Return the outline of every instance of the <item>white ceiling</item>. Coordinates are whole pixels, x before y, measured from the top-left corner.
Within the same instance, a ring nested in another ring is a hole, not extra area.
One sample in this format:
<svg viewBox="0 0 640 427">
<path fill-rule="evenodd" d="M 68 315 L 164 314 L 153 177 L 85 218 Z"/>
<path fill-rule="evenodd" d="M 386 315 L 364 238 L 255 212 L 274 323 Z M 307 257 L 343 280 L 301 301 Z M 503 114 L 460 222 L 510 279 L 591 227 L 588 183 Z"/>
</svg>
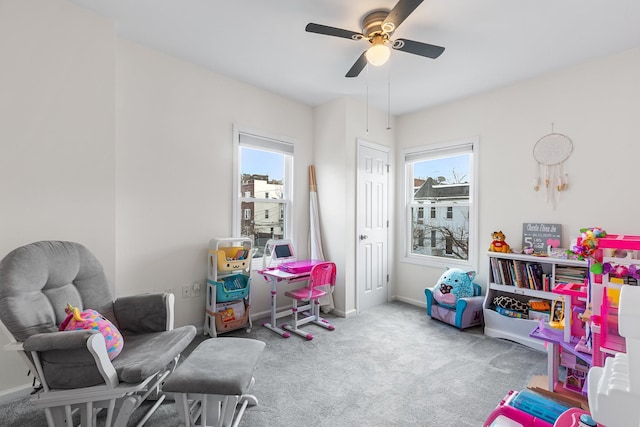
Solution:
<svg viewBox="0 0 640 427">
<path fill-rule="evenodd" d="M 72 0 L 114 20 L 117 34 L 122 37 L 313 106 L 350 94 L 366 97 L 368 85 L 369 103 L 383 111 L 390 105 L 392 114 L 402 114 L 523 80 L 599 57 L 640 46 L 640 0 L 425 0 L 398 28 L 392 38 L 404 38 L 442 46 L 447 50 L 435 60 L 396 51 L 392 52 L 390 67 L 371 67 L 356 78 L 347 79 L 344 75 L 368 45 L 366 41 L 356 41 L 304 32 L 306 24 L 312 22 L 360 32 L 360 20 L 369 11 L 382 8 L 392 9 L 397 0 Z"/>
</svg>

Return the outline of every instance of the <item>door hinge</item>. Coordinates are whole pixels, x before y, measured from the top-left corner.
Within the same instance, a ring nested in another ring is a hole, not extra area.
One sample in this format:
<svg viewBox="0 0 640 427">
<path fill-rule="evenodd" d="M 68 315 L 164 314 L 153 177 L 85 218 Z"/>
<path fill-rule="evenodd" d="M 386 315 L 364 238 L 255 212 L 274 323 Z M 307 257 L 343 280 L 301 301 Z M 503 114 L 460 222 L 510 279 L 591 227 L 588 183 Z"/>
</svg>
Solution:
<svg viewBox="0 0 640 427">
<path fill-rule="evenodd" d="M 389 282 L 390 278 L 389 274 L 387 274 L 387 282 Z"/>
<path fill-rule="evenodd" d="M 388 164 L 386 165 L 387 171 L 388 174 L 390 171 L 390 165 Z"/>
<path fill-rule="evenodd" d="M 389 228 L 389 220 L 386 221 L 387 228 Z"/>
</svg>

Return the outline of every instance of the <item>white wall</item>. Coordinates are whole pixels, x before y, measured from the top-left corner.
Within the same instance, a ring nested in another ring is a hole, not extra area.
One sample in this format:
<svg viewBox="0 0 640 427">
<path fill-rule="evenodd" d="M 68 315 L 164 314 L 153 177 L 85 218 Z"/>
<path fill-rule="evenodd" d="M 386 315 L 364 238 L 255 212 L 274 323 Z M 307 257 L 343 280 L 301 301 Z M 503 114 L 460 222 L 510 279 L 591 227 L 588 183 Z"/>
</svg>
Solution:
<svg viewBox="0 0 640 427">
<path fill-rule="evenodd" d="M 180 288 L 182 283 L 206 282 L 207 245 L 211 237 L 232 237 L 232 131 L 234 123 L 274 135 L 279 135 L 295 142 L 294 177 L 295 244 L 301 256 L 306 256 L 309 215 L 307 167 L 311 164 L 313 131 L 311 108 L 288 99 L 220 75 L 125 40 L 117 40 L 117 128 L 116 157 L 117 199 L 117 290 L 119 295 L 151 291 L 173 290 L 176 296 L 176 325 L 193 324 L 201 327 L 204 320 L 204 291 L 200 298 L 182 299 Z M 268 289 L 261 276 L 254 274 L 252 281 L 252 314 L 267 313 L 269 308 Z"/>
<path fill-rule="evenodd" d="M 0 3 L 0 103 L 0 258 L 16 247 L 35 241 L 53 239 L 77 241 L 86 245 L 102 260 L 108 278 L 113 279 L 115 268 L 115 187 L 114 164 L 114 33 L 113 24 L 89 12 L 58 0 L 8 0 Z M 1 350 L 0 355 L 1 389 L 7 390 L 30 382 L 25 366 L 16 353 Z M 9 341 L 1 334 L 0 347 Z"/>
<path fill-rule="evenodd" d="M 295 141 L 294 188 L 295 243 L 302 257 L 306 256 L 308 225 L 308 189 L 307 170 L 312 158 L 312 108 L 114 37 L 114 24 L 63 0 L 0 1 L 0 109 L 2 120 L 0 128 L 0 231 L 0 257 L 20 245 L 43 239 L 62 239 L 83 242 L 100 258 L 117 296 L 172 289 L 176 294 L 176 325 L 193 324 L 200 327 L 204 320 L 204 291 L 200 298 L 181 299 L 180 284 L 206 280 L 206 252 L 209 238 L 231 236 L 232 125 L 239 124 Z M 24 364 L 15 353 L 0 351 L 0 393 L 29 383 Z M 261 276 L 253 277 L 252 313 L 268 312 L 269 303 L 267 288 Z"/>
<path fill-rule="evenodd" d="M 491 231 L 502 230 L 513 247 L 521 248 L 522 224 L 526 222 L 560 223 L 563 228 L 563 246 L 568 246 L 569 239 L 578 235 L 581 227 L 599 226 L 614 234 L 640 234 L 635 188 L 638 184 L 638 137 L 640 133 L 640 87 L 637 77 L 640 73 L 640 48 L 527 81 L 519 84 L 401 117 L 398 121 L 398 154 L 405 148 L 476 135 L 480 136 L 479 217 L 480 248 L 478 283 L 485 285 L 488 271 L 485 253 L 489 246 Z M 538 139 L 551 132 L 552 122 L 555 131 L 566 135 L 573 140 L 573 153 L 565 164 L 570 180 L 568 191 L 561 194 L 559 203 L 555 207 L 545 202 L 543 192 L 533 192 L 534 163 L 531 150 Z M 424 288 L 433 285 L 441 274 L 441 270 L 402 263 L 402 239 L 397 240 L 398 297 L 403 300 L 425 305 Z M 398 170 L 398 195 L 403 191 L 402 171 Z M 402 234 L 402 223 L 398 222 L 396 231 Z M 399 169 L 402 161 L 399 154 L 397 158 Z M 398 197 L 397 206 L 403 202 Z"/>
<path fill-rule="evenodd" d="M 348 316 L 355 313 L 357 285 L 356 280 L 356 245 L 357 145 L 359 139 L 389 147 L 393 158 L 395 120 L 391 119 L 391 129 L 387 129 L 387 115 L 370 107 L 368 114 L 369 125 L 367 130 L 367 105 L 355 97 L 344 97 L 316 108 L 314 118 L 315 133 L 314 142 L 314 159 L 316 163 L 318 184 L 318 196 L 320 209 L 325 257 L 335 262 L 337 267 L 337 284 L 334 293 L 334 299 L 337 314 Z M 390 197 L 393 201 L 394 177 L 390 176 Z M 390 220 L 393 224 L 393 212 L 390 212 Z M 390 241 L 393 241 L 393 231 L 390 231 Z M 390 211 L 394 205 L 390 202 Z"/>
<path fill-rule="evenodd" d="M 326 259 L 331 260 L 336 263 L 337 278 L 333 296 L 336 312 L 344 314 L 347 310 L 346 295 L 345 266 L 347 262 L 346 243 L 347 239 L 345 206 L 346 202 L 345 188 L 346 174 L 347 169 L 345 151 L 347 98 L 344 97 L 314 109 L 314 159 L 316 171 L 318 202 L 324 253 Z"/>
</svg>

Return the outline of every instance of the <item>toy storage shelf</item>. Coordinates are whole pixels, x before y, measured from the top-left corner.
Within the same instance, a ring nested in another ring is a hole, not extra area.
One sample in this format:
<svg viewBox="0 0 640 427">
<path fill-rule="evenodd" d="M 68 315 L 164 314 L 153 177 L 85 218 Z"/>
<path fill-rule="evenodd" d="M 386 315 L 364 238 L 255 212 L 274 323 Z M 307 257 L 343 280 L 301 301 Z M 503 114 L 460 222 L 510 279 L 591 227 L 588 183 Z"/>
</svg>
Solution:
<svg viewBox="0 0 640 427">
<path fill-rule="evenodd" d="M 250 271 L 252 255 L 252 239 L 241 237 L 239 238 L 215 238 L 210 240 L 209 244 L 207 281 L 205 309 L 204 333 L 214 337 L 218 334 L 246 327 L 249 333 L 251 327 L 250 308 Z M 240 311 L 241 315 L 236 316 Z"/>
<path fill-rule="evenodd" d="M 510 340 L 540 351 L 545 351 L 544 342 L 530 337 L 530 333 L 539 325 L 539 319 L 531 319 L 512 317 L 498 313 L 493 303 L 494 297 L 502 295 L 512 297 L 524 303 L 531 299 L 539 299 L 551 302 L 558 297 L 550 291 L 564 272 L 564 266 L 586 274 L 588 265 L 587 261 L 508 253 L 488 252 L 489 266 L 489 275 L 483 309 L 485 326 L 484 331 L 485 335 L 492 337 Z M 543 277 L 547 278 L 549 292 L 545 290 L 544 282 L 538 283 L 540 289 L 532 289 L 537 283 L 530 283 L 522 277 L 516 280 L 514 266 L 519 265 L 526 265 L 535 263 L 541 265 Z M 503 267 L 501 272 L 499 266 Z"/>
<path fill-rule="evenodd" d="M 579 341 L 578 337 L 571 337 L 570 342 L 565 342 L 563 331 L 544 328 L 537 326 L 530 334 L 531 337 L 549 345 L 547 366 L 548 374 L 548 390 L 560 392 L 563 389 L 567 392 L 581 393 L 576 389 L 570 390 L 562 381 L 558 379 L 558 359 L 573 357 L 584 361 L 585 365 L 582 369 L 586 372 L 593 363 L 592 354 L 583 353 L 575 349 Z M 566 363 L 562 366 L 567 366 Z"/>
</svg>

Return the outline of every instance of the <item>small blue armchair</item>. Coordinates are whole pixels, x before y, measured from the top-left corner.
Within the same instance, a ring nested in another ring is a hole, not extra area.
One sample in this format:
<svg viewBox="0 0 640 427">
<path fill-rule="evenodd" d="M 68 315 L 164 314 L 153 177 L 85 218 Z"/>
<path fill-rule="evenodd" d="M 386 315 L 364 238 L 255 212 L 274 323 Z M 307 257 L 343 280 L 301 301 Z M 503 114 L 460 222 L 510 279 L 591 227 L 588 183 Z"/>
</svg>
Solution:
<svg viewBox="0 0 640 427">
<path fill-rule="evenodd" d="M 466 298 L 459 298 L 454 309 L 439 305 L 435 299 L 433 293 L 433 288 L 426 288 L 425 291 L 427 306 L 426 304 L 427 315 L 433 318 L 461 329 L 483 324 L 483 307 L 484 297 L 481 296 L 482 290 L 480 285 L 473 283 L 474 292 L 474 296 Z"/>
</svg>

